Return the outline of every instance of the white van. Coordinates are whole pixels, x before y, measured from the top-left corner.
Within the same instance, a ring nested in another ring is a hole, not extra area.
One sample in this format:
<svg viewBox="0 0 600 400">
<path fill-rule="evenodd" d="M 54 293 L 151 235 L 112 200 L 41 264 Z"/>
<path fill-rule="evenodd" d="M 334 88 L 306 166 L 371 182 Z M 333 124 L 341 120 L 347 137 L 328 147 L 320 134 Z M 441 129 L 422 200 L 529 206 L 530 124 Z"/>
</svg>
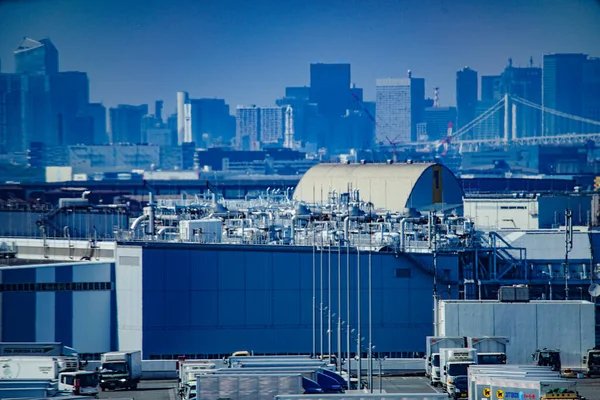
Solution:
<svg viewBox="0 0 600 400">
<path fill-rule="evenodd" d="M 74 372 L 64 372 L 59 375 L 59 390 L 64 391 L 78 395 L 86 395 L 97 396 L 99 392 L 99 378 L 97 372 L 89 371 L 78 371 Z"/>
</svg>

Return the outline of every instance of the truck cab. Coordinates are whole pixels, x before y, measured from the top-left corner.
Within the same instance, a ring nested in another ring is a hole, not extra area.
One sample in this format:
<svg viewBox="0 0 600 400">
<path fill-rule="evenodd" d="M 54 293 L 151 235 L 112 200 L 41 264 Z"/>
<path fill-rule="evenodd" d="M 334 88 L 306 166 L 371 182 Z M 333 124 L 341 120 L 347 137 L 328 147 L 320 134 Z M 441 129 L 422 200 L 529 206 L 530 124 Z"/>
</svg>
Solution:
<svg viewBox="0 0 600 400">
<path fill-rule="evenodd" d="M 592 349 L 588 350 L 583 358 L 583 363 L 585 367 L 587 377 L 600 376 L 600 349 L 596 348 L 597 349 Z"/>
<path fill-rule="evenodd" d="M 463 348 L 455 348 L 453 349 L 441 349 L 440 356 L 440 371 L 442 386 L 445 388 L 448 395 L 452 397 L 456 392 L 456 379 L 460 376 L 468 376 L 468 367 L 471 365 L 476 364 L 477 358 L 477 353 L 475 349 Z"/>
<path fill-rule="evenodd" d="M 133 389 L 137 389 L 142 373 L 141 351 L 120 351 L 118 352 L 111 352 L 102 354 L 100 372 L 100 386 L 102 390 L 122 388 Z"/>
<path fill-rule="evenodd" d="M 535 350 L 537 351 L 531 355 L 537 366 L 550 366 L 553 371 L 561 371 L 561 360 L 560 351 L 551 349 L 545 348 L 541 350 Z"/>
<path fill-rule="evenodd" d="M 430 379 L 431 385 L 435 387 L 436 386 L 440 385 L 441 380 L 440 375 L 440 355 L 439 353 L 435 353 L 431 355 L 430 370 L 431 368 Z"/>
<path fill-rule="evenodd" d="M 456 377 L 454 381 L 454 392 L 449 394 L 450 397 L 454 399 L 468 399 L 468 386 L 469 388 L 468 376 L 461 376 Z"/>
<path fill-rule="evenodd" d="M 59 390 L 64 391 L 78 395 L 96 396 L 100 391 L 98 373 L 91 371 L 78 371 L 74 372 L 64 372 L 59 374 Z"/>
</svg>

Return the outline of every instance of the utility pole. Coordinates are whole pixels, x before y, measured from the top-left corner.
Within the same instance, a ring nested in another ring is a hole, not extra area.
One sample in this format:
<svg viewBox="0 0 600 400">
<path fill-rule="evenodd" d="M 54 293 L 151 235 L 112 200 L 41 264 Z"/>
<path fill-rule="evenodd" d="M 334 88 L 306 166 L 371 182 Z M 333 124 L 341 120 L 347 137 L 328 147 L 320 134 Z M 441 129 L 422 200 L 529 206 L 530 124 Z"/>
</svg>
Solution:
<svg viewBox="0 0 600 400">
<path fill-rule="evenodd" d="M 569 288 L 568 284 L 569 276 L 569 260 L 568 256 L 571 251 L 573 247 L 572 210 L 566 208 L 565 213 L 565 260 L 564 267 L 565 289 L 565 300 L 569 300 Z"/>
<path fill-rule="evenodd" d="M 342 368 L 342 325 L 341 313 L 342 315 L 341 306 L 341 258 L 341 240 L 338 244 L 338 264 L 337 289 L 338 305 L 337 309 L 338 317 L 337 342 L 338 348 L 337 362 L 338 370 L 341 374 Z"/>
<path fill-rule="evenodd" d="M 313 308 L 313 348 L 312 355 L 314 359 L 316 356 L 316 247 L 315 228 L 313 223 Z"/>
<path fill-rule="evenodd" d="M 360 254 L 360 249 L 361 248 L 357 247 L 357 306 L 358 304 L 357 311 L 357 354 L 358 358 L 357 377 L 357 381 L 358 389 L 361 390 L 362 356 L 362 351 L 361 347 L 362 343 L 361 328 L 361 277 Z"/>
<path fill-rule="evenodd" d="M 433 286 L 434 326 L 434 336 L 439 336 L 438 321 L 438 303 L 437 280 L 437 249 L 436 232 L 437 228 L 435 212 L 430 210 L 429 215 L 430 224 L 432 229 L 432 233 L 431 238 L 433 246 Z"/>
<path fill-rule="evenodd" d="M 373 394 L 373 341 L 372 318 L 372 243 L 371 239 L 372 237 L 371 224 L 369 224 L 369 239 L 370 239 L 368 267 L 368 331 L 369 338 L 368 361 L 368 378 L 369 392 Z"/>
</svg>

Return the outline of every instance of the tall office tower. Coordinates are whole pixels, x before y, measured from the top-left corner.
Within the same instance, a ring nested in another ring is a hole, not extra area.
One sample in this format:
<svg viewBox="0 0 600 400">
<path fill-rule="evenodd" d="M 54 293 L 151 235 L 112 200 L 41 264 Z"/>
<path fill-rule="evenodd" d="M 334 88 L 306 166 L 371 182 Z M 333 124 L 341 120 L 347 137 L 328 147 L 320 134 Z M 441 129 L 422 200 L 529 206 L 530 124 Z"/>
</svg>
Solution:
<svg viewBox="0 0 600 400">
<path fill-rule="evenodd" d="M 352 99 L 350 90 L 351 76 L 351 69 L 350 64 L 327 64 L 319 63 L 310 65 L 310 102 L 317 104 L 319 114 L 325 117 L 339 117 L 346 114 L 346 110 L 350 108 Z"/>
<path fill-rule="evenodd" d="M 310 97 L 310 87 L 308 86 L 303 86 L 301 87 L 286 87 L 285 90 L 285 97 L 291 97 L 308 101 Z"/>
<path fill-rule="evenodd" d="M 260 132 L 260 109 L 254 105 L 250 106 L 238 106 L 236 109 L 236 146 L 238 150 L 260 150 L 260 139 L 261 141 Z"/>
<path fill-rule="evenodd" d="M 89 81 L 86 73 L 82 72 L 73 71 L 71 72 L 60 72 L 50 76 L 50 84 L 52 119 L 52 125 L 55 131 L 51 135 L 56 137 L 56 141 L 58 145 L 92 144 L 93 140 L 93 128 L 90 128 L 89 121 L 84 123 L 82 119 L 86 114 L 88 103 L 89 105 Z"/>
<path fill-rule="evenodd" d="M 178 144 L 180 145 L 186 141 L 185 138 L 185 105 L 189 99 L 187 92 L 177 92 L 177 130 Z"/>
<path fill-rule="evenodd" d="M 208 146 L 214 143 L 229 143 L 235 136 L 235 117 L 230 115 L 230 108 L 224 99 L 218 99 L 204 98 L 202 99 L 190 99 L 191 111 L 191 119 L 192 141 L 199 145 Z"/>
<path fill-rule="evenodd" d="M 423 113 L 425 92 L 425 83 L 423 78 L 412 78 L 409 70 L 409 78 L 398 78 L 376 79 L 376 102 L 377 124 L 375 137 L 376 145 L 389 146 L 390 142 L 397 143 L 405 143 L 415 141 L 417 136 L 416 131 L 417 123 L 421 122 Z"/>
<path fill-rule="evenodd" d="M 310 87 L 287 87 L 285 91 L 285 97 L 276 100 L 276 105 L 283 107 L 290 106 L 293 114 L 293 127 L 294 141 L 305 142 L 309 141 L 309 133 L 307 129 L 309 125 L 308 119 L 312 114 L 306 111 L 310 104 L 309 100 L 310 94 Z M 314 112 L 315 116 L 317 113 L 316 108 L 316 104 L 313 104 Z"/>
<path fill-rule="evenodd" d="M 157 100 L 155 103 L 155 116 L 157 121 L 161 124 L 163 123 L 162 111 L 163 107 L 163 101 L 161 100 Z"/>
<path fill-rule="evenodd" d="M 183 143 L 189 143 L 193 142 L 192 135 L 192 111 L 191 104 L 188 102 L 184 104 L 184 134 Z"/>
<path fill-rule="evenodd" d="M 497 101 L 501 100 L 502 96 L 502 76 L 481 76 L 481 101 Z"/>
<path fill-rule="evenodd" d="M 543 107 L 578 116 L 582 116 L 583 68 L 584 64 L 587 58 L 586 54 L 545 54 L 543 58 Z M 572 132 L 575 127 L 568 121 L 563 118 L 544 113 L 542 124 L 543 126 L 543 135 L 553 135 Z"/>
<path fill-rule="evenodd" d="M 142 142 L 142 119 L 148 112 L 148 105 L 140 105 L 136 106 L 132 105 L 119 105 L 115 108 L 110 108 L 109 112 L 112 137 L 112 144 L 123 143 L 137 144 Z"/>
<path fill-rule="evenodd" d="M 22 96 L 21 85 L 22 81 L 20 76 L 16 74 L 0 74 L 0 154 L 11 152 L 25 151 L 27 147 L 24 138 L 22 131 Z"/>
<path fill-rule="evenodd" d="M 60 131 L 63 125 L 62 120 L 63 116 L 58 113 L 53 113 L 53 106 L 57 105 L 52 103 L 51 81 L 50 76 L 35 74 L 33 75 L 21 75 L 22 111 L 21 117 L 23 141 L 22 151 L 28 148 L 31 142 L 43 142 L 47 147 L 58 146 L 59 144 Z"/>
<path fill-rule="evenodd" d="M 87 109 L 86 114 L 92 118 L 93 122 L 93 144 L 100 145 L 109 143 L 109 138 L 107 133 L 106 114 L 106 107 L 101 103 L 91 103 L 87 105 Z"/>
<path fill-rule="evenodd" d="M 509 64 L 501 76 L 502 95 L 507 94 L 527 100 L 539 105 L 542 103 L 542 72 L 541 68 L 528 67 L 524 68 L 512 66 L 512 60 L 509 60 Z M 512 121 L 513 115 L 509 115 L 509 122 L 511 126 L 516 126 L 516 131 L 517 137 L 524 137 L 541 136 L 541 113 L 533 108 L 513 103 L 516 108 L 516 121 Z"/>
<path fill-rule="evenodd" d="M 285 129 L 285 107 L 260 107 L 260 141 L 262 145 L 281 145 L 283 144 Z"/>
<path fill-rule="evenodd" d="M 468 67 L 466 67 L 457 72 L 456 85 L 457 107 L 457 122 L 458 128 L 462 128 L 472 121 L 475 117 L 475 110 L 477 105 L 478 95 L 478 73 Z"/>
<path fill-rule="evenodd" d="M 58 72 L 58 51 L 51 41 L 47 38 L 36 40 L 25 37 L 14 52 L 16 74 L 41 74 L 43 75 L 54 74 Z"/>
<path fill-rule="evenodd" d="M 321 123 L 323 126 L 323 131 L 318 133 L 316 140 L 317 146 L 332 151 L 341 146 L 344 139 L 336 133 L 336 125 L 340 123 L 340 118 L 346 115 L 346 111 L 352 107 L 355 103 L 352 96 L 351 89 L 351 69 L 350 64 L 328 64 L 319 63 L 310 65 L 310 91 L 309 102 L 317 105 L 318 115 L 322 116 Z"/>
<path fill-rule="evenodd" d="M 600 58 L 588 58 L 584 64 L 583 73 L 583 85 L 582 108 L 582 116 L 596 121 L 600 121 Z"/>
</svg>

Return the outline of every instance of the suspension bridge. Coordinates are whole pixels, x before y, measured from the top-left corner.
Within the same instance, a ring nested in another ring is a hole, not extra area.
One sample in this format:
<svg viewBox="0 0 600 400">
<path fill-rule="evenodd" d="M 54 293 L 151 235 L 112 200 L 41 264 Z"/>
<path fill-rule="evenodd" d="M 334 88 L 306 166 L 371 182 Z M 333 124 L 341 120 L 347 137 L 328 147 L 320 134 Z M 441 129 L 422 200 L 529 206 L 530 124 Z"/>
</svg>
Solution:
<svg viewBox="0 0 600 400">
<path fill-rule="evenodd" d="M 469 123 L 446 137 L 438 140 L 429 142 L 413 143 L 410 147 L 422 152 L 440 151 L 465 152 L 476 151 L 482 148 L 537 145 L 561 145 L 588 144 L 592 142 L 600 142 L 600 121 L 590 119 L 558 111 L 519 97 L 507 94 L 500 100 Z"/>
</svg>

